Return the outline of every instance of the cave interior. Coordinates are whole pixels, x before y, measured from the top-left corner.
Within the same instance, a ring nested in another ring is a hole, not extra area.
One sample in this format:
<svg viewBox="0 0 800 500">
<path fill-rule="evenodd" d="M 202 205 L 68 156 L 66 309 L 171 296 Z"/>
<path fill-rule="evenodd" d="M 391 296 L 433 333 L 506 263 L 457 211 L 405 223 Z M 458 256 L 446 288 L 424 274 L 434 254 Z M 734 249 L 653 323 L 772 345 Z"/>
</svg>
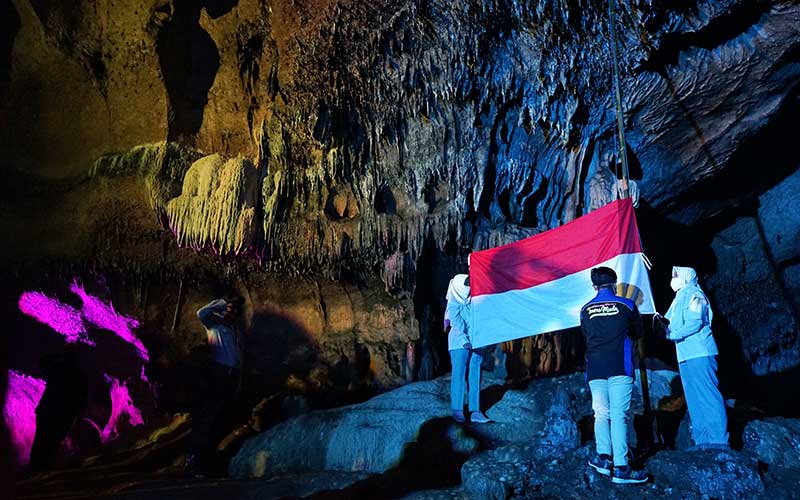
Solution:
<svg viewBox="0 0 800 500">
<path fill-rule="evenodd" d="M 800 113 L 800 2 L 793 0 L 0 0 L 0 166 L 7 188 L 0 204 L 0 223 L 7 242 L 0 249 L 2 447 L 2 481 L 12 498 L 516 498 L 796 498 L 800 474 L 800 165 L 795 144 Z M 712 309 L 719 382 L 727 413 L 731 450 L 695 450 L 673 342 L 661 337 L 646 313 L 642 357 L 649 398 L 639 379 L 634 388 L 627 437 L 636 462 L 653 475 L 646 487 L 617 486 L 586 469 L 594 448 L 591 397 L 584 378 L 586 341 L 577 327 L 509 340 L 484 349 L 481 406 L 494 423 L 462 426 L 449 418 L 451 360 L 444 325 L 447 288 L 453 275 L 469 272 L 468 255 L 543 234 L 613 202 L 627 179 L 633 187 L 641 246 L 647 257 L 655 310 L 665 313 L 675 294 L 670 288 L 672 266 L 693 267 Z M 213 428 L 214 459 L 205 478 L 184 473 L 210 355 L 198 311 L 206 302 L 232 294 L 243 301 L 237 324 L 242 358 L 234 396 Z M 29 463 L 47 387 L 60 408 L 76 409 L 44 465 Z M 616 29 L 624 145 L 620 146 L 612 73 L 611 22 Z"/>
</svg>

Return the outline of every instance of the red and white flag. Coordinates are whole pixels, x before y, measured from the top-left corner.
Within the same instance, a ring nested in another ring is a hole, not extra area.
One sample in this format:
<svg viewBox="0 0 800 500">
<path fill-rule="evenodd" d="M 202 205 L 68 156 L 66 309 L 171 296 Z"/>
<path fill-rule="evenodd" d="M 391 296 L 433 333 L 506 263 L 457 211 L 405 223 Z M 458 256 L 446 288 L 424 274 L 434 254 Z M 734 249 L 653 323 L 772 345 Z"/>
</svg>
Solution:
<svg viewBox="0 0 800 500">
<path fill-rule="evenodd" d="M 581 307 L 595 296 L 589 273 L 593 267 L 604 266 L 614 269 L 618 277 L 617 294 L 634 300 L 641 314 L 654 314 L 653 298 L 633 207 L 630 198 L 614 202 L 552 230 L 507 245 L 472 253 L 470 257 L 470 280 L 472 299 L 472 344 L 476 348 L 528 336 L 579 326 Z"/>
</svg>

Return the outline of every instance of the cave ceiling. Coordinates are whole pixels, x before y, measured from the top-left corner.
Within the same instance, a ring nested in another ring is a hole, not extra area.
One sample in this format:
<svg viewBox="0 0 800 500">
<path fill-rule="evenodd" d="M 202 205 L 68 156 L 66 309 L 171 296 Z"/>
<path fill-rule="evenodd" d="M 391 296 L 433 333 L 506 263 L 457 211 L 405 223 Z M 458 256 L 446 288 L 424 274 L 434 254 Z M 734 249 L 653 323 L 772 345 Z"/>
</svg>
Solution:
<svg viewBox="0 0 800 500">
<path fill-rule="evenodd" d="M 44 234 L 83 234 L 72 254 L 98 251 L 86 245 L 104 225 L 90 222 L 100 206 L 120 210 L 109 190 L 131 208 L 119 217 L 136 218 L 149 209 L 146 226 L 150 240 L 158 240 L 153 225 L 172 230 L 177 244 L 211 254 L 252 255 L 269 270 L 333 273 L 342 266 L 380 272 L 390 282 L 405 257 L 416 260 L 427 239 L 465 251 L 499 244 L 560 225 L 611 199 L 617 174 L 607 4 L 596 0 L 496 1 L 338 1 L 190 0 L 74 1 L 14 0 L 3 4 L 14 22 L 3 44 L 2 121 L 2 162 L 17 202 L 4 210 L 24 222 L 10 223 L 8 230 L 26 233 L 35 220 L 34 242 Z M 800 105 L 800 3 L 793 1 L 702 0 L 687 1 L 634 0 L 618 3 L 621 79 L 629 162 L 644 205 L 678 223 L 691 225 L 748 203 L 798 169 L 790 133 Z M 78 223 L 50 218 L 37 197 L 69 205 L 75 191 L 96 200 L 96 208 L 73 219 L 84 221 L 79 232 L 68 228 Z M 47 256 L 70 253 L 53 248 Z"/>
</svg>

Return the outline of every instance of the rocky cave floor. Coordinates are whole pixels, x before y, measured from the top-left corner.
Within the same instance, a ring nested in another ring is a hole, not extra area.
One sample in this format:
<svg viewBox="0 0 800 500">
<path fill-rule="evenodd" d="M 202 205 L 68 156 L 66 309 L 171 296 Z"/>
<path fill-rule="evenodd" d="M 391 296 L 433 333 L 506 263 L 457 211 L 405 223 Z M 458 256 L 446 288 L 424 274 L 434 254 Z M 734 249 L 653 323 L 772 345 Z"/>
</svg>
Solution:
<svg viewBox="0 0 800 500">
<path fill-rule="evenodd" d="M 797 498 L 800 478 L 800 419 L 772 417 L 739 402 L 728 401 L 732 451 L 689 451 L 689 426 L 676 373 L 665 369 L 647 372 L 659 444 L 639 457 L 652 476 L 645 485 L 616 485 L 585 466 L 593 450 L 590 398 L 581 373 L 533 380 L 522 387 L 511 387 L 490 376 L 485 379 L 482 398 L 494 423 L 483 426 L 457 425 L 448 417 L 449 377 L 409 384 L 355 405 L 312 412 L 291 418 L 249 439 L 231 460 L 228 477 L 194 479 L 181 475 L 182 451 L 190 424 L 185 414 L 116 450 L 84 460 L 79 467 L 57 470 L 22 480 L 16 487 L 19 499 L 92 498 L 145 499 L 225 499 L 306 498 L 507 499 L 511 498 L 560 499 L 612 498 L 619 499 L 784 499 Z M 629 426 L 629 443 L 642 436 L 642 400 L 637 386 L 632 405 L 635 417 Z"/>
</svg>

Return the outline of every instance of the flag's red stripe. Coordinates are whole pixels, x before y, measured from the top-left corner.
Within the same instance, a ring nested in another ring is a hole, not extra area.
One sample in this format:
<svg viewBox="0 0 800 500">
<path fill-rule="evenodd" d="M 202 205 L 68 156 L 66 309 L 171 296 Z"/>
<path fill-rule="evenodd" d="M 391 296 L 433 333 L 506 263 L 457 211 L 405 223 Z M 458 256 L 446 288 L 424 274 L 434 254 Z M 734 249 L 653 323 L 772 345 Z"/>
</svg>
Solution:
<svg viewBox="0 0 800 500">
<path fill-rule="evenodd" d="M 608 260 L 620 254 L 641 252 L 638 229 L 631 199 L 622 199 L 609 204 L 591 213 L 552 230 L 503 246 L 472 253 L 470 259 L 470 279 L 473 296 L 525 289 L 581 271 Z"/>
</svg>

